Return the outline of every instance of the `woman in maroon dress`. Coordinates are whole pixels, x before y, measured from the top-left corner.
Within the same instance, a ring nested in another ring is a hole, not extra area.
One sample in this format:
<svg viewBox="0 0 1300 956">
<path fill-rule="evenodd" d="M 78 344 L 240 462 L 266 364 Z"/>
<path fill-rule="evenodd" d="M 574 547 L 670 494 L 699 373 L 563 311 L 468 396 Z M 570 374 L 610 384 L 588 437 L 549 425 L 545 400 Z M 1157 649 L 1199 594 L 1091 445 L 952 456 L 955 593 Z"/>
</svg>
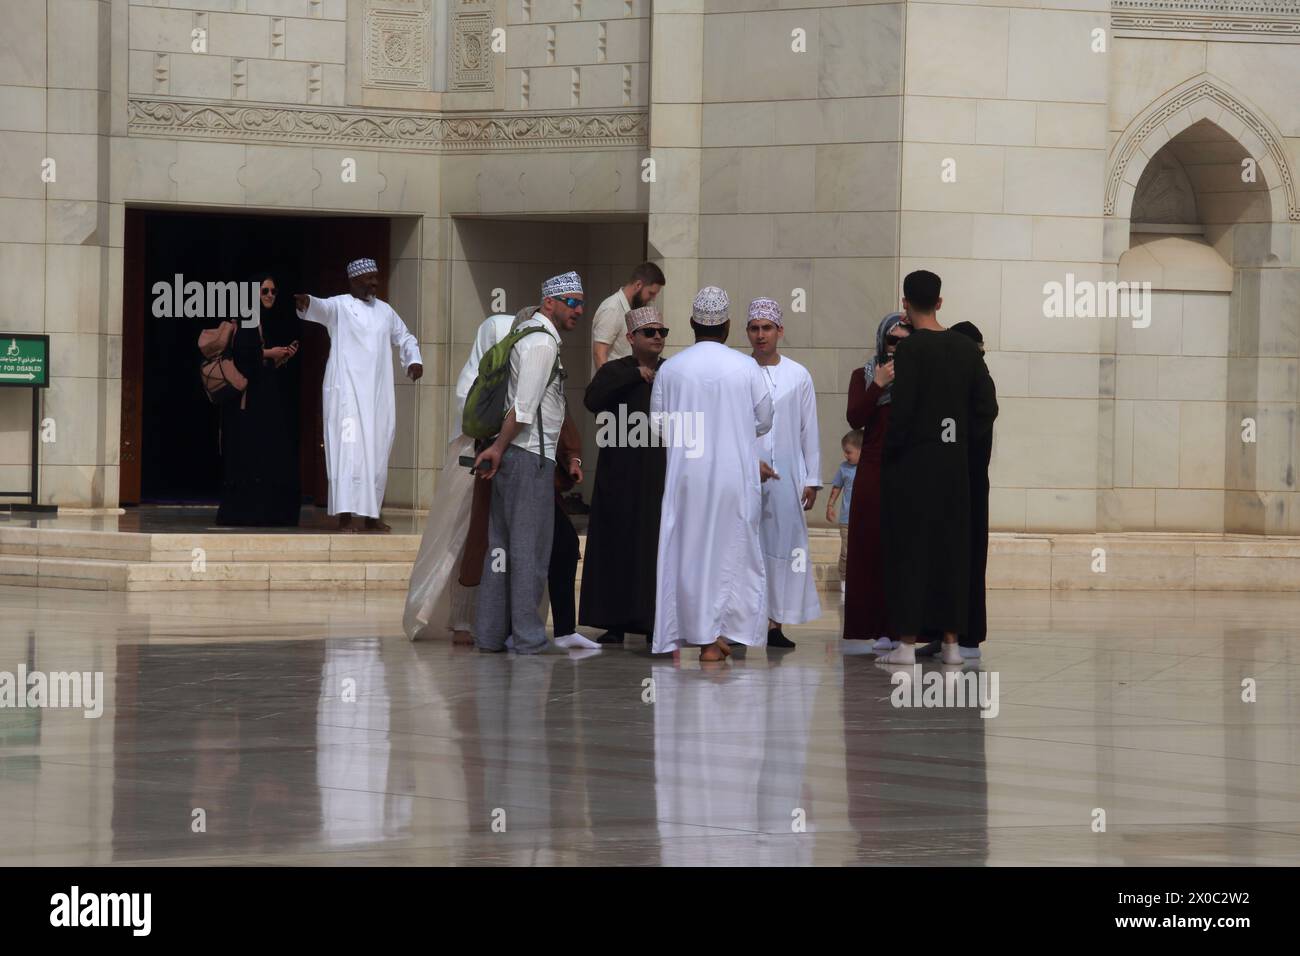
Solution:
<svg viewBox="0 0 1300 956">
<path fill-rule="evenodd" d="M 850 504 L 843 638 L 861 640 L 889 640 L 889 627 L 884 586 L 883 549 L 881 539 L 881 457 L 890 414 L 890 390 L 894 376 L 892 356 L 898 341 L 910 332 L 902 313 L 894 312 L 884 318 L 877 329 L 875 353 L 865 367 L 854 370 L 849 387 L 847 417 L 849 427 L 863 431 L 863 444 Z"/>
</svg>

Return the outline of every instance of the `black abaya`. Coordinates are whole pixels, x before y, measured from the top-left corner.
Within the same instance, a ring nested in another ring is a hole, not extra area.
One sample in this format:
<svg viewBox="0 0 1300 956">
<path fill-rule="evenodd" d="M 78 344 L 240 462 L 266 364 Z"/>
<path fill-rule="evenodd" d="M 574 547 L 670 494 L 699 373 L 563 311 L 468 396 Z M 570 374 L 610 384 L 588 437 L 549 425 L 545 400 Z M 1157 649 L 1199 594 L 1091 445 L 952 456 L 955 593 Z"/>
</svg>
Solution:
<svg viewBox="0 0 1300 956">
<path fill-rule="evenodd" d="M 882 528 L 892 556 L 885 564 L 891 625 L 895 634 L 913 636 L 925 631 L 960 632 L 968 628 L 972 544 L 969 460 L 976 442 L 988 436 L 998 411 L 993 383 L 977 345 L 959 333 L 918 329 L 900 343 L 896 352 L 891 415 L 882 470 L 883 500 L 889 503 L 882 511 Z"/>
<path fill-rule="evenodd" d="M 987 635 L 986 580 L 989 522 L 989 469 L 992 451 L 992 431 L 986 435 L 973 440 L 968 461 L 970 496 L 970 530 L 971 534 L 970 581 L 968 619 L 969 623 L 965 631 L 959 634 L 959 645 L 966 647 L 976 647 L 985 640 Z"/>
<path fill-rule="evenodd" d="M 300 497 L 298 475 L 298 444 L 296 436 L 289 434 L 279 388 L 277 370 L 263 359 L 263 341 L 260 327 L 246 328 L 240 325 L 235 335 L 233 357 L 238 370 L 248 379 L 245 402 L 225 404 L 221 409 L 221 445 L 223 464 L 222 494 L 216 524 L 226 526 L 293 527 L 299 524 Z"/>
</svg>

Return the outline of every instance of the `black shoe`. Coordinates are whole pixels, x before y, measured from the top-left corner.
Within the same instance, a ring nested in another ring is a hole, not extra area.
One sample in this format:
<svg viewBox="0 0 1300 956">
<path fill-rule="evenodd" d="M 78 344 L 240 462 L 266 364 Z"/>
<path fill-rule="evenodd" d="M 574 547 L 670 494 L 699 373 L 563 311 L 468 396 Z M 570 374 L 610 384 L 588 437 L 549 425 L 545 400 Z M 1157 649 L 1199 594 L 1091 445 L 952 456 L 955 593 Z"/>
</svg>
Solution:
<svg viewBox="0 0 1300 956">
<path fill-rule="evenodd" d="M 596 641 L 600 644 L 622 644 L 624 641 L 624 633 L 611 630 L 601 635 Z"/>
<path fill-rule="evenodd" d="M 942 646 L 942 640 L 935 640 L 927 643 L 924 647 L 918 648 L 915 652 L 916 658 L 929 658 L 939 654 Z"/>
<path fill-rule="evenodd" d="M 796 645 L 784 635 L 779 626 L 775 628 L 769 629 L 767 637 L 767 646 L 772 647 L 785 649 L 794 648 Z"/>
</svg>

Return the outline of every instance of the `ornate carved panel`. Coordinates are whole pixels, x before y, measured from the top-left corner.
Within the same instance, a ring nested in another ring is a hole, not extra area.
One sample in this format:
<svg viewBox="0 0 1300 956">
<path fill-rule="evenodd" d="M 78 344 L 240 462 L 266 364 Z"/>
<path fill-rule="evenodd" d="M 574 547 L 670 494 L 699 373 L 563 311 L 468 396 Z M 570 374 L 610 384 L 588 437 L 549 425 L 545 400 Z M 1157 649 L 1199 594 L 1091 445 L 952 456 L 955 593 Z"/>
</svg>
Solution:
<svg viewBox="0 0 1300 956">
<path fill-rule="evenodd" d="M 466 2 L 459 5 L 468 8 L 480 7 L 473 11 L 459 10 L 454 13 L 452 20 L 452 47 L 450 89 L 458 91 L 491 91 L 494 87 L 495 72 L 491 48 L 492 14 L 482 10 L 480 3 Z"/>
<path fill-rule="evenodd" d="M 373 7 L 366 9 L 364 85 L 368 87 L 405 90 L 431 90 L 430 28 L 431 20 L 429 8 L 422 3 L 414 9 L 379 9 Z"/>
</svg>

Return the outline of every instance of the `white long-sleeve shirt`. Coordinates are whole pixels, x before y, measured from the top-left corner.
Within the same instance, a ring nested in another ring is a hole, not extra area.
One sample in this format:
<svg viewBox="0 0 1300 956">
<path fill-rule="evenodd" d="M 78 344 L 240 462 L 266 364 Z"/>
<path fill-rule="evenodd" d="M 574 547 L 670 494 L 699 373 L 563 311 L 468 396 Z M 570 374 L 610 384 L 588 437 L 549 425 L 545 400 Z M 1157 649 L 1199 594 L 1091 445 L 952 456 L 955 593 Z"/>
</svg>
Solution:
<svg viewBox="0 0 1300 956">
<path fill-rule="evenodd" d="M 513 408 L 516 420 L 522 427 L 511 444 L 554 461 L 556 457 L 556 445 L 565 415 L 562 362 L 554 380 L 549 379 L 558 359 L 560 343 L 559 334 L 552 322 L 538 311 L 532 317 L 520 324 L 519 328 L 541 326 L 545 334 L 532 333 L 522 338 L 512 350 L 510 362 L 510 380 L 507 391 L 507 409 Z M 544 448 L 537 430 L 539 420 L 544 432 Z"/>
</svg>

